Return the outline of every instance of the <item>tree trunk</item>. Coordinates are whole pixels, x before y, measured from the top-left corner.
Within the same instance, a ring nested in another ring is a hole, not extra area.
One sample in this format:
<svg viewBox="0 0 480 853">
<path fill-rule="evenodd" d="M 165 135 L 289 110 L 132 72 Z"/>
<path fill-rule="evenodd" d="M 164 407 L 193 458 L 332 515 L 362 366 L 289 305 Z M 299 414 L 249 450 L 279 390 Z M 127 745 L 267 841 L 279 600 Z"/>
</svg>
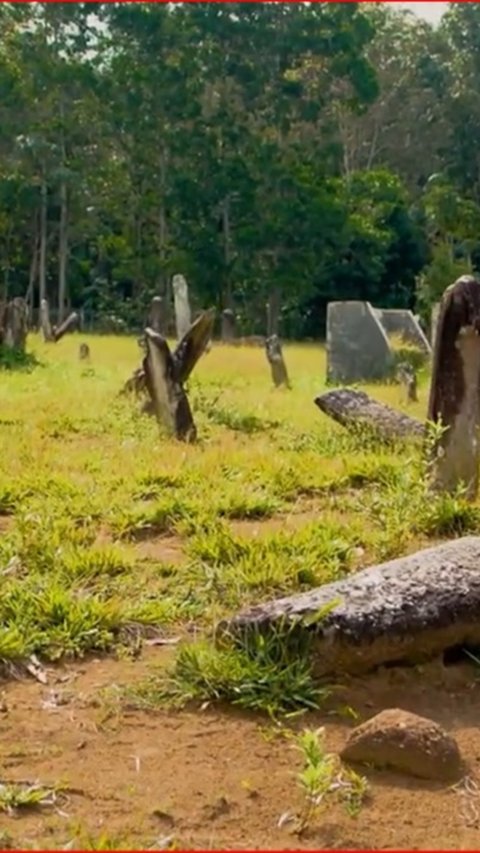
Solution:
<svg viewBox="0 0 480 853">
<path fill-rule="evenodd" d="M 391 439 L 425 435 L 425 427 L 421 422 L 370 398 L 366 393 L 352 389 L 335 389 L 316 398 L 314 402 L 320 410 L 347 428 L 361 432 L 366 430 L 376 433 L 380 438 Z"/>
<path fill-rule="evenodd" d="M 279 321 L 281 306 L 281 292 L 279 287 L 273 287 L 270 293 L 267 305 L 267 337 L 278 336 L 279 332 Z"/>
<path fill-rule="evenodd" d="M 43 178 L 41 188 L 40 226 L 40 239 L 39 262 L 39 303 L 46 299 L 46 257 L 47 235 L 47 219 L 48 197 L 48 192 L 45 178 Z"/>
<path fill-rule="evenodd" d="M 225 287 L 225 295 L 224 300 L 225 308 L 232 310 L 233 308 L 232 284 L 231 279 L 231 233 L 230 210 L 230 196 L 227 195 L 222 204 L 222 227 L 224 242 Z"/>
<path fill-rule="evenodd" d="M 227 342 L 232 342 L 235 338 L 236 328 L 236 324 L 234 312 L 230 309 L 226 309 L 222 311 L 221 334 L 222 341 Z"/>
<path fill-rule="evenodd" d="M 25 298 L 31 312 L 34 306 L 34 301 L 35 287 L 38 275 L 39 262 L 38 247 L 38 214 L 36 212 L 33 218 L 33 234 L 31 260 L 29 275 L 29 282 Z"/>
<path fill-rule="evenodd" d="M 60 325 L 63 322 L 65 314 L 67 283 L 68 243 L 68 200 L 67 187 L 63 178 L 60 187 L 60 213 L 59 236 L 59 273 L 58 296 L 58 321 Z"/>
</svg>

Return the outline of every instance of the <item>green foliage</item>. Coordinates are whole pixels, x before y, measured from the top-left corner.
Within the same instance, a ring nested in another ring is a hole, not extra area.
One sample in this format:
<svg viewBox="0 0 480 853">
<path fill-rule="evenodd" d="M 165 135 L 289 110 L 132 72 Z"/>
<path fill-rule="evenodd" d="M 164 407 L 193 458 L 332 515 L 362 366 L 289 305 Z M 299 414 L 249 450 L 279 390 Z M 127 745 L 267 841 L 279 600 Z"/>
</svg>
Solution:
<svg viewBox="0 0 480 853">
<path fill-rule="evenodd" d="M 181 270 L 189 280 L 194 310 L 209 304 L 234 307 L 240 332 L 264 334 L 266 299 L 281 297 L 280 331 L 284 337 L 320 336 L 323 330 L 326 304 L 331 299 L 366 299 L 385 306 L 413 307 L 416 281 L 442 237 L 475 266 L 478 220 L 476 167 L 467 149 L 480 121 L 474 53 L 476 17 L 470 9 L 449 14 L 438 32 L 396 10 L 364 4 L 297 4 L 215 7 L 140 3 L 130 6 L 100 4 L 92 16 L 81 3 L 68 8 L 37 3 L 26 28 L 24 16 L 7 3 L 2 13 L 0 80 L 3 107 L 0 182 L 0 257 L 5 295 L 25 295 L 32 279 L 35 307 L 40 302 L 40 279 L 45 282 L 53 313 L 64 310 L 67 298 L 105 333 L 143 327 L 148 302 L 156 291 L 171 299 L 170 276 Z M 261 427 L 257 414 L 221 405 L 208 415 L 213 423 L 251 434 Z M 447 283 L 448 269 L 428 269 L 421 294 L 429 302 Z M 39 243 L 41 214 L 46 260 L 41 272 L 32 261 L 32 247 Z M 458 43 L 471 45 L 471 50 L 457 50 Z"/>
<path fill-rule="evenodd" d="M 245 643 L 218 648 L 209 643 L 201 642 L 183 645 L 179 651 L 173 669 L 163 677 L 150 680 L 128 694 L 128 699 L 145 707 L 154 707 L 160 704 L 169 704 L 180 708 L 190 702 L 228 702 L 245 709 L 264 712 L 274 716 L 309 709 L 317 709 L 328 694 L 327 688 L 315 684 L 308 648 L 309 644 L 308 634 L 298 638 L 291 628 L 265 637 L 256 633 Z"/>
<path fill-rule="evenodd" d="M 295 747 L 302 754 L 303 766 L 297 777 L 299 785 L 305 797 L 305 806 L 298 821 L 297 832 L 302 833 L 318 814 L 321 806 L 325 806 L 330 801 L 337 799 L 344 803 L 348 813 L 353 817 L 357 815 L 366 798 L 368 791 L 368 781 L 351 769 L 341 767 L 337 755 L 326 753 L 323 729 L 305 729 L 295 737 Z"/>
<path fill-rule="evenodd" d="M 27 352 L 0 345 L 0 370 L 10 370 L 8 371 L 21 370 L 30 372 L 40 364 L 34 354 Z"/>
</svg>

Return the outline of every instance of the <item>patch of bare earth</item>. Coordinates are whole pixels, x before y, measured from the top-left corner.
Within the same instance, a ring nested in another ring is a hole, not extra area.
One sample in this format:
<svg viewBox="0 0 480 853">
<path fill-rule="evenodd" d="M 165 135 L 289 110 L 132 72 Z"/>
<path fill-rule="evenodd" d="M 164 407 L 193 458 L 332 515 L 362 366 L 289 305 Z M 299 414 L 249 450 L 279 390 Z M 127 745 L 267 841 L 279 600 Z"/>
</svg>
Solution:
<svg viewBox="0 0 480 853">
<path fill-rule="evenodd" d="M 135 546 L 135 551 L 140 559 L 154 560 L 168 563 L 172 565 L 177 565 L 183 562 L 185 558 L 181 539 L 174 536 L 158 536 L 138 541 Z"/>
<path fill-rule="evenodd" d="M 0 814 L 0 831 L 9 833 L 15 845 L 63 846 L 74 838 L 78 824 L 94 835 L 105 833 L 142 849 L 170 836 L 183 848 L 278 848 L 425 849 L 432 848 L 479 849 L 480 801 L 471 782 L 467 793 L 385 772 L 369 772 L 370 798 L 355 818 L 348 816 L 341 806 L 329 804 L 301 839 L 291 835 L 287 826 L 277 827 L 281 813 L 298 811 L 301 803 L 294 775 L 300 768 L 298 755 L 284 737 L 267 737 L 266 719 L 228 709 L 181 712 L 109 712 L 109 705 L 90 702 L 103 688 L 122 683 L 133 683 L 155 664 L 162 666 L 168 661 L 173 650 L 151 648 L 137 661 L 92 660 L 55 670 L 46 686 L 33 681 L 10 682 L 4 686 L 4 709 L 0 717 L 0 758 L 3 779 L 69 783 L 71 790 L 61 811 L 31 811 L 16 818 Z M 474 781 L 480 762 L 480 730 L 478 726 L 480 687 L 471 668 L 456 665 L 446 669 L 433 665 L 422 670 L 388 670 L 361 680 L 352 680 L 336 690 L 324 712 L 301 718 L 296 726 L 325 726 L 327 750 L 339 751 L 353 722 L 348 716 L 352 708 L 360 721 L 387 707 L 400 707 L 435 719 L 455 735 Z"/>
</svg>

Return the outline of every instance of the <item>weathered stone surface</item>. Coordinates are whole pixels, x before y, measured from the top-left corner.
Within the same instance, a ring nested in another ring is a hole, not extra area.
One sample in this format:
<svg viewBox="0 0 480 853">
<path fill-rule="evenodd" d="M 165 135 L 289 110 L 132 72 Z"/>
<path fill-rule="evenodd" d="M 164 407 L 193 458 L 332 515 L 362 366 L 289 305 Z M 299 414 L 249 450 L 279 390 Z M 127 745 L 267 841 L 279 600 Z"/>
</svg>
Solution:
<svg viewBox="0 0 480 853">
<path fill-rule="evenodd" d="M 393 354 L 386 333 L 370 303 L 359 301 L 330 302 L 327 309 L 327 382 L 348 383 L 365 380 L 380 379 L 388 373 L 393 363 Z"/>
<path fill-rule="evenodd" d="M 5 347 L 24 352 L 25 350 L 28 327 L 28 307 L 26 302 L 22 297 L 17 297 L 2 306 L 0 324 L 0 341 Z"/>
<path fill-rule="evenodd" d="M 410 364 L 399 364 L 397 370 L 397 376 L 405 391 L 406 402 L 409 403 L 414 402 L 418 402 L 418 397 L 417 376 Z"/>
<path fill-rule="evenodd" d="M 282 352 L 281 344 L 276 334 L 266 339 L 266 355 L 271 368 L 272 377 L 275 387 L 279 387 L 283 385 L 288 388 L 290 387 L 288 375 Z"/>
<path fill-rule="evenodd" d="M 164 329 L 164 306 L 162 296 L 154 296 L 151 302 L 147 322 L 147 326 L 159 334 L 162 334 Z"/>
<path fill-rule="evenodd" d="M 432 350 L 429 342 L 420 325 L 411 311 L 404 309 L 374 309 L 377 316 L 387 335 L 397 334 L 401 337 L 429 355 L 431 355 Z"/>
<path fill-rule="evenodd" d="M 433 305 L 431 310 L 430 327 L 430 340 L 432 351 L 433 352 L 435 345 L 436 332 L 440 310 L 441 304 L 442 303 L 438 302 Z"/>
<path fill-rule="evenodd" d="M 389 709 L 381 712 L 352 731 L 340 755 L 344 761 L 367 764 L 379 769 L 393 769 L 409 775 L 425 779 L 450 782 L 461 777 L 463 770 L 463 763 L 457 743 L 443 728 L 431 720 L 400 709 Z"/>
<path fill-rule="evenodd" d="M 165 427 L 169 434 L 183 441 L 192 442 L 196 440 L 196 429 L 187 396 L 176 374 L 175 365 L 166 340 L 154 330 L 147 328 L 145 332 L 147 345 L 147 353 L 143 362 L 146 385 L 152 403 L 151 407 L 159 423 Z"/>
<path fill-rule="evenodd" d="M 480 645 L 480 537 L 466 537 L 401 558 L 363 570 L 343 580 L 325 585 L 310 591 L 258 605 L 219 626 L 219 635 L 226 631 L 237 635 L 252 630 L 268 631 L 279 627 L 284 622 L 298 624 L 298 629 L 314 631 L 313 653 L 316 674 L 320 675 L 363 672 L 385 663 L 412 663 L 433 658 L 449 647 Z M 330 606 L 330 610 L 320 620 L 316 620 L 316 614 Z"/>
<path fill-rule="evenodd" d="M 446 289 L 442 298 L 436 336 L 428 411 L 428 420 L 441 426 L 443 431 L 436 441 L 432 450 L 431 462 L 432 486 L 440 491 L 455 492 L 461 485 L 465 488 L 467 498 L 474 499 L 477 493 L 480 457 L 479 430 L 480 420 L 480 282 L 470 276 L 463 276 Z"/>
<path fill-rule="evenodd" d="M 60 326 L 53 328 L 53 340 L 56 344 L 63 336 L 74 329 L 78 327 L 79 321 L 79 316 L 76 312 L 72 312 Z"/>
<path fill-rule="evenodd" d="M 191 325 L 191 310 L 190 306 L 187 281 L 182 274 L 173 276 L 172 286 L 174 297 L 174 302 L 177 336 L 177 340 L 181 340 L 187 333 Z"/>
<path fill-rule="evenodd" d="M 372 399 L 366 393 L 352 389 L 335 389 L 317 397 L 314 402 L 320 410 L 347 428 L 362 429 L 368 428 L 376 432 L 383 437 L 391 439 L 399 437 L 420 436 L 424 434 L 424 425 L 419 421 L 393 409 L 386 405 Z"/>
<path fill-rule="evenodd" d="M 53 334 L 52 327 L 50 321 L 49 307 L 47 299 L 42 299 L 40 306 L 40 323 L 44 340 L 45 342 L 49 342 L 53 340 Z"/>
</svg>

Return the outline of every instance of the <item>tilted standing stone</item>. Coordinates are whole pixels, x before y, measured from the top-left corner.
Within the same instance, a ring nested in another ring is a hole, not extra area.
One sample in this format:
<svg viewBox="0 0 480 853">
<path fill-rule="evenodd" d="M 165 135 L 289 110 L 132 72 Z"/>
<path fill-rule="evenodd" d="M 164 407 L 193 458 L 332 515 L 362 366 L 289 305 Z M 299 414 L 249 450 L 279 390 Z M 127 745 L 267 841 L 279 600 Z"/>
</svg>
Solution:
<svg viewBox="0 0 480 853">
<path fill-rule="evenodd" d="M 271 368 L 272 377 L 275 387 L 285 386 L 290 387 L 287 371 L 283 357 L 280 341 L 276 335 L 273 335 L 266 340 L 266 355 Z"/>
<path fill-rule="evenodd" d="M 430 356 L 432 351 L 430 344 L 421 327 L 417 319 L 410 310 L 402 309 L 374 309 L 377 316 L 387 334 L 398 334 L 405 341 L 409 342 Z"/>
<path fill-rule="evenodd" d="M 222 341 L 226 342 L 230 342 L 234 340 L 236 334 L 235 321 L 235 317 L 234 312 L 230 309 L 225 309 L 222 313 L 222 318 L 221 333 Z"/>
<path fill-rule="evenodd" d="M 52 340 L 56 343 L 67 333 L 77 327 L 79 323 L 79 316 L 76 312 L 72 312 L 60 326 L 53 328 L 53 335 Z"/>
<path fill-rule="evenodd" d="M 145 383 L 152 404 L 145 411 L 153 411 L 159 423 L 164 426 L 169 434 L 183 441 L 190 442 L 195 441 L 197 433 L 187 396 L 183 386 L 208 343 L 212 334 L 215 312 L 212 308 L 199 316 L 181 340 L 172 355 L 165 339 L 151 328 L 146 328 L 145 333 L 147 352 L 143 362 L 143 369 Z"/>
<path fill-rule="evenodd" d="M 463 276 L 445 290 L 441 303 L 436 335 L 428 413 L 428 420 L 440 426 L 441 435 L 436 435 L 431 456 L 431 485 L 438 490 L 453 493 L 461 486 L 465 488 L 467 498 L 474 499 L 478 489 L 479 444 L 480 398 L 480 282 L 471 276 Z"/>
<path fill-rule="evenodd" d="M 385 439 L 405 438 L 425 435 L 425 429 L 424 424 L 409 416 L 371 398 L 364 392 L 355 389 L 343 388 L 329 391 L 315 398 L 314 402 L 321 411 L 348 429 L 362 433 L 367 429 Z"/>
<path fill-rule="evenodd" d="M 386 333 L 381 324 L 375 311 L 368 302 L 356 301 L 330 302 L 327 309 L 327 382 L 352 383 L 358 381 L 383 378 L 389 371 L 393 363 L 393 354 Z"/>
<path fill-rule="evenodd" d="M 177 340 L 181 340 L 188 331 L 191 325 L 191 312 L 188 291 L 188 286 L 185 278 L 181 275 L 174 275 L 172 285 L 174 296 L 174 302 L 176 322 Z"/>
</svg>

